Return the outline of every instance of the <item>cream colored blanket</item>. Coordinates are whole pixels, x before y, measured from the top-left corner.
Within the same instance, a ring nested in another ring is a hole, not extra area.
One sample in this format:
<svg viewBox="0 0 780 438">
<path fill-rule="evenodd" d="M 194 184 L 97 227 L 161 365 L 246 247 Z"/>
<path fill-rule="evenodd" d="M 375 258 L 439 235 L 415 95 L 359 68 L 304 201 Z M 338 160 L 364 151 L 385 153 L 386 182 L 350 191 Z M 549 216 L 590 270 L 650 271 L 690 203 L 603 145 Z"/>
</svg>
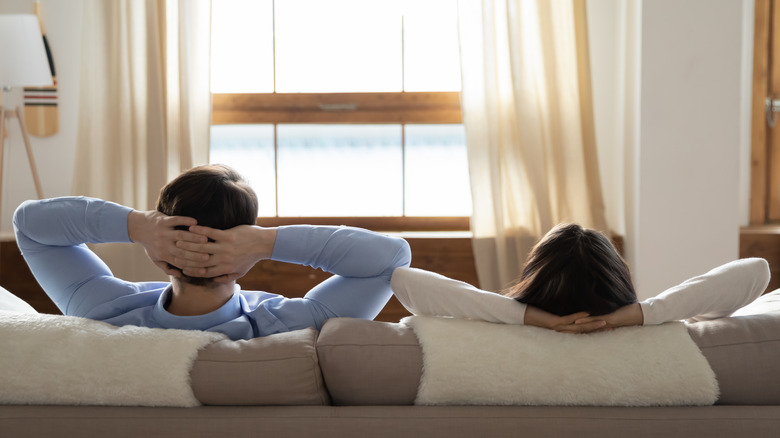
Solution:
<svg viewBox="0 0 780 438">
<path fill-rule="evenodd" d="M 129 406 L 171 406 L 186 407 L 200 405 L 190 386 L 189 372 L 199 349 L 214 341 L 226 338 L 222 334 L 193 331 L 152 329 L 132 326 L 118 327 L 92 320 L 73 317 L 0 311 L 0 404 L 110 405 Z"/>
<path fill-rule="evenodd" d="M 416 403 L 423 405 L 561 405 L 642 406 L 711 405 L 718 399 L 718 386 L 714 373 L 682 323 L 670 323 L 658 326 L 622 328 L 603 333 L 572 335 L 528 326 L 496 324 L 478 321 L 414 316 L 402 320 L 413 328 L 422 345 L 424 367 Z"/>
</svg>

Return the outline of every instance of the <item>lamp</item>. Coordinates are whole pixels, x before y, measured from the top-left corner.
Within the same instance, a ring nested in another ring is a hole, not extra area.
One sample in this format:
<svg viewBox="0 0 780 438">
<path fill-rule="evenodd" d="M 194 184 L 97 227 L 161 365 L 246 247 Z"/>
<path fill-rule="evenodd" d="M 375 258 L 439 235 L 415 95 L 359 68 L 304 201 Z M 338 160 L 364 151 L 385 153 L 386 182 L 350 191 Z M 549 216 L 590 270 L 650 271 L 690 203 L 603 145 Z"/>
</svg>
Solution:
<svg viewBox="0 0 780 438">
<path fill-rule="evenodd" d="M 12 87 L 25 86 L 39 86 L 52 85 L 52 77 L 40 27 L 36 16 L 31 14 L 9 14 L 0 16 L 0 85 L 3 91 L 3 104 L 0 108 L 0 202 L 2 198 L 2 180 L 6 120 L 16 118 L 22 133 L 33 178 L 38 197 L 43 199 L 43 193 L 27 131 L 25 127 L 23 107 L 20 105 L 15 108 L 10 107 L 10 100 Z"/>
</svg>

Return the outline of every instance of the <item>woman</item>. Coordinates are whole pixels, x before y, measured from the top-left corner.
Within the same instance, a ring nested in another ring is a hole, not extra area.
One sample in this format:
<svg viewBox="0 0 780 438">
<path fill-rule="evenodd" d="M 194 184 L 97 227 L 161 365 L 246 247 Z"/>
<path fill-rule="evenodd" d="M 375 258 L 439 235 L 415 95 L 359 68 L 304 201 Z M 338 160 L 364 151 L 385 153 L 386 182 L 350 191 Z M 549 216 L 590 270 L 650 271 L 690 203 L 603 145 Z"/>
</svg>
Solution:
<svg viewBox="0 0 780 438">
<path fill-rule="evenodd" d="M 549 232 L 532 250 L 516 285 L 501 294 L 484 291 L 468 284 L 418 269 L 400 268 L 394 272 L 391 285 L 397 298 L 412 314 L 474 319 L 500 323 L 533 325 L 565 332 L 588 332 L 632 325 L 653 325 L 675 320 L 701 320 L 725 317 L 752 301 L 763 293 L 769 281 L 768 262 L 758 258 L 738 260 L 721 266 L 672 288 L 653 298 L 638 303 L 626 264 L 608 239 L 600 233 L 574 225 L 559 225 Z"/>
<path fill-rule="evenodd" d="M 374 318 L 392 295 L 389 285 L 393 269 L 408 266 L 411 258 L 409 247 L 405 240 L 354 228 L 300 225 L 275 228 L 256 227 L 257 199 L 253 191 L 236 172 L 225 165 L 195 167 L 176 178 L 162 189 L 156 211 L 143 212 L 95 198 L 70 197 L 24 202 L 14 214 L 14 226 L 18 245 L 32 272 L 44 290 L 64 314 L 86 317 L 120 326 L 126 325 L 222 332 L 232 339 L 245 339 L 309 327 L 320 328 L 326 319 L 337 317 Z M 336 274 L 309 291 L 304 298 L 289 299 L 277 294 L 260 291 L 244 291 L 234 282 L 258 262 L 265 259 L 307 265 Z M 84 243 L 135 242 L 143 246 L 152 260 L 171 276 L 171 282 L 130 282 L 114 277 L 110 270 Z M 214 262 L 230 262 L 231 270 L 214 275 Z M 192 252 L 176 247 L 177 240 L 181 246 L 190 245 L 201 252 Z"/>
</svg>

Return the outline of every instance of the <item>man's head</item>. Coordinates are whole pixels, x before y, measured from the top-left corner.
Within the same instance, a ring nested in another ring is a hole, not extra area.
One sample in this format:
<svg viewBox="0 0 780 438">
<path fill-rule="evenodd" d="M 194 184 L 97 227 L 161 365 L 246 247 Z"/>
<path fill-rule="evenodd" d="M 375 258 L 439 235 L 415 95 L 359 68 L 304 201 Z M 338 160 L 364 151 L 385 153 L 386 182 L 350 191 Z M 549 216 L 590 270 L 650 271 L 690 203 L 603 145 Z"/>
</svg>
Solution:
<svg viewBox="0 0 780 438">
<path fill-rule="evenodd" d="M 507 295 L 520 301 L 557 315 L 561 316 L 583 311 L 595 316 L 610 313 L 618 308 L 636 302 L 636 295 L 627 265 L 609 240 L 602 233 L 573 224 L 564 224 L 554 228 L 538 242 L 529 255 L 517 284 L 508 291 Z"/>
<path fill-rule="evenodd" d="M 218 164 L 195 167 L 181 174 L 161 189 L 156 208 L 159 212 L 171 216 L 185 216 L 195 218 L 200 225 L 218 229 L 228 229 L 240 225 L 255 225 L 257 216 L 258 201 L 255 193 L 238 172 L 227 166 Z M 184 276 L 182 281 L 197 285 L 205 285 L 210 283 L 209 279 Z"/>
</svg>

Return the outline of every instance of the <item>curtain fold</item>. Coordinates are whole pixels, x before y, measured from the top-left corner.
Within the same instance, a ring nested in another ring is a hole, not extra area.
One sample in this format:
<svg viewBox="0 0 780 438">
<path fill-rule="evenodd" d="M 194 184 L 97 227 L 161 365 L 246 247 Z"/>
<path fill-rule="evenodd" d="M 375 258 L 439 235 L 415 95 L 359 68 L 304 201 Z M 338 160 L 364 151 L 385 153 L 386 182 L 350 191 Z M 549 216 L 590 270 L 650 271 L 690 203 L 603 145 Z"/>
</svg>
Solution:
<svg viewBox="0 0 780 438">
<path fill-rule="evenodd" d="M 73 186 L 73 194 L 98 197 L 143 210 L 152 209 L 162 186 L 182 171 L 207 162 L 211 114 L 209 62 L 210 52 L 210 0 L 84 0 L 83 8 L 82 66 L 76 165 Z M 160 274 L 141 252 L 119 256 L 120 252 L 105 248 L 101 254 L 112 268 L 127 279 L 148 279 L 144 275 Z"/>
<path fill-rule="evenodd" d="M 480 286 L 488 290 L 500 290 L 510 285 L 518 276 L 525 258 L 533 245 L 544 233 L 559 222 L 577 222 L 584 226 L 607 231 L 597 158 L 593 115 L 584 2 L 575 0 L 459 0 L 459 25 L 461 56 L 463 118 L 467 139 L 473 203 L 472 227 L 474 252 Z"/>
</svg>

